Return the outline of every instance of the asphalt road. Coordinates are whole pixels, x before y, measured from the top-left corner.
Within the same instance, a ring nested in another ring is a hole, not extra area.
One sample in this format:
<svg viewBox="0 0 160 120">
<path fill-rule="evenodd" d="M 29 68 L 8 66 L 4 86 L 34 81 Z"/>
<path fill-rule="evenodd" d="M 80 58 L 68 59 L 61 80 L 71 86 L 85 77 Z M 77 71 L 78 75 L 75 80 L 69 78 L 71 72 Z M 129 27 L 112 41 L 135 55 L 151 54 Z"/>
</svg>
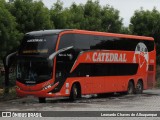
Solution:
<svg viewBox="0 0 160 120">
<path fill-rule="evenodd" d="M 68 98 L 53 98 L 47 99 L 47 102 L 45 103 L 38 103 L 38 99 L 36 98 L 30 97 L 12 100 L 0 102 L 0 111 L 160 111 L 160 89 L 156 89 L 152 90 L 146 90 L 142 93 L 144 94 L 123 95 L 116 94 L 111 96 L 102 97 L 98 97 L 95 95 L 88 95 L 84 96 L 79 100 L 77 100 L 73 102 L 69 101 Z M 158 118 L 154 118 L 156 119 L 160 119 L 160 117 Z"/>
<path fill-rule="evenodd" d="M 49 98 L 46 103 L 38 103 L 38 99 L 33 97 L 30 97 L 12 100 L 0 102 L 0 110 L 6 111 L 10 110 L 23 111 L 48 111 L 53 111 L 51 110 L 58 111 L 62 111 L 60 110 L 67 111 L 71 110 L 80 111 L 88 111 L 92 110 L 96 111 L 103 110 L 107 111 L 122 110 L 129 110 L 133 111 L 144 110 L 153 111 L 160 110 L 160 89 L 156 89 L 154 90 L 146 90 L 142 93 L 144 94 L 123 95 L 115 94 L 117 95 L 109 95 L 105 97 L 98 97 L 95 95 L 88 95 L 84 96 L 79 100 L 77 100 L 73 102 L 69 101 L 68 98 Z"/>
</svg>

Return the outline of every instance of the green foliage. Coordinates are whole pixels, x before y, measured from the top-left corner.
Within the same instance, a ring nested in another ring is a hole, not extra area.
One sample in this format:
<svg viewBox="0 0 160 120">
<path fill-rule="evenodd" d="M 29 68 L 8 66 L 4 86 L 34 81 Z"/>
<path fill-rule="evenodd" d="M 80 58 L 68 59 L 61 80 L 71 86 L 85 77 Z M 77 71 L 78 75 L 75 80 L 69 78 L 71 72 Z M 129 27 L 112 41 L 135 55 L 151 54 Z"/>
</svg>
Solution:
<svg viewBox="0 0 160 120">
<path fill-rule="evenodd" d="M 100 6 L 99 1 L 97 1 L 93 2 L 92 0 L 88 0 L 86 4 L 85 5 L 81 4 L 77 5 L 78 4 L 74 3 L 68 8 L 63 9 L 63 3 L 58 0 L 53 6 L 51 10 L 51 19 L 54 23 L 56 29 L 66 28 L 73 29 L 81 29 L 97 31 L 119 32 L 120 32 L 122 25 L 122 20 L 119 16 L 119 11 L 109 6 L 105 6 L 105 7 Z"/>
<path fill-rule="evenodd" d="M 158 33 L 159 35 L 160 29 L 160 12 L 155 9 L 157 8 L 155 8 L 151 11 L 147 10 L 143 10 L 143 8 L 139 9 L 141 10 L 136 10 L 134 14 L 131 19 L 131 21 L 130 28 L 133 34 L 143 35 L 148 36 L 152 36 L 154 37 L 155 35 L 155 38 Z"/>
<path fill-rule="evenodd" d="M 84 29 L 88 30 L 101 31 L 102 31 L 101 28 L 102 27 L 101 24 L 102 23 L 101 16 L 101 8 L 102 10 L 101 6 L 100 6 L 98 1 L 93 2 L 92 0 L 88 0 L 86 4 L 84 6 L 84 15 L 85 19 L 84 24 Z"/>
<path fill-rule="evenodd" d="M 134 14 L 131 19 L 131 23 L 129 27 L 124 27 L 122 23 L 122 19 L 119 15 L 119 11 L 108 5 L 100 6 L 99 1 L 97 0 L 89 0 L 84 4 L 80 4 L 72 3 L 71 7 L 65 8 L 63 7 L 63 3 L 59 0 L 55 3 L 53 5 L 51 9 L 46 8 L 41 0 L 16 0 L 12 3 L 8 3 L 4 0 L 0 0 L 0 41 L 1 45 L 0 50 L 0 60 L 8 53 L 16 49 L 19 44 L 19 42 L 23 36 L 24 33 L 31 31 L 46 29 L 54 29 L 52 28 L 61 29 L 81 29 L 97 31 L 112 32 L 117 33 L 132 34 L 150 36 L 154 37 L 156 42 L 158 55 L 157 60 L 160 64 L 159 50 L 160 52 L 160 40 L 159 42 L 160 36 L 160 13 L 155 7 L 152 11 L 140 9 L 141 10 L 136 10 Z"/>
<path fill-rule="evenodd" d="M 83 5 L 76 5 L 74 2 L 70 7 L 69 9 L 66 9 L 67 16 L 68 18 L 67 24 L 67 28 L 80 29 L 84 29 L 84 25 L 85 27 L 84 23 L 85 19 L 84 16 L 84 12 Z"/>
<path fill-rule="evenodd" d="M 12 5 L 11 3 L 9 9 L 13 16 L 15 16 L 16 20 L 16 21 L 18 24 L 18 25 L 17 29 L 22 32 L 25 33 L 31 31 L 39 30 L 43 29 L 47 29 L 54 28 L 52 21 L 50 21 L 50 14 L 48 8 L 45 7 L 42 1 L 23 0 L 15 0 L 15 1 Z"/>
<path fill-rule="evenodd" d="M 157 63 L 160 64 L 160 12 L 155 8 L 151 11 L 147 10 L 143 10 L 143 8 L 139 9 L 141 10 L 136 10 L 134 14 L 131 19 L 131 23 L 130 26 L 129 26 L 132 33 L 133 34 L 148 36 L 154 37 L 156 45 L 157 55 Z"/>
<path fill-rule="evenodd" d="M 130 27 L 126 27 L 122 26 L 120 32 L 120 33 L 125 34 L 132 34 L 129 28 Z"/>
<path fill-rule="evenodd" d="M 20 37 L 21 37 L 21 34 L 17 31 L 16 26 L 17 25 L 15 19 L 16 18 L 12 16 L 6 7 L 5 1 L 3 1 L 1 0 L 0 3 L 0 44 L 1 42 L 0 49 L 0 59 L 1 61 L 3 57 L 12 50 L 18 46 Z"/>
</svg>

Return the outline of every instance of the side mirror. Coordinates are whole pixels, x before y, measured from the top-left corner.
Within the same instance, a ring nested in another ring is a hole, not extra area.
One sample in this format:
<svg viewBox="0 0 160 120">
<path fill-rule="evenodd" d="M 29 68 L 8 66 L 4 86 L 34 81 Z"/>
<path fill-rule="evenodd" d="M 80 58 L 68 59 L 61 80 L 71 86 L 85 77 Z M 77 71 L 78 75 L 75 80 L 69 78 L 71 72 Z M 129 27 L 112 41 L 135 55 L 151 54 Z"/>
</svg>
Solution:
<svg viewBox="0 0 160 120">
<path fill-rule="evenodd" d="M 69 50 L 73 48 L 73 46 L 69 46 L 69 47 L 64 48 L 57 51 L 51 54 L 48 58 L 48 62 L 49 66 L 53 66 L 53 59 L 59 54 L 65 51 Z"/>
<path fill-rule="evenodd" d="M 16 52 L 18 51 L 14 52 L 8 55 L 7 56 L 5 60 L 5 66 L 9 67 L 7 66 L 9 66 L 9 63 L 10 65 L 12 61 L 9 61 L 12 59 L 10 58 L 14 56 L 18 53 Z"/>
</svg>

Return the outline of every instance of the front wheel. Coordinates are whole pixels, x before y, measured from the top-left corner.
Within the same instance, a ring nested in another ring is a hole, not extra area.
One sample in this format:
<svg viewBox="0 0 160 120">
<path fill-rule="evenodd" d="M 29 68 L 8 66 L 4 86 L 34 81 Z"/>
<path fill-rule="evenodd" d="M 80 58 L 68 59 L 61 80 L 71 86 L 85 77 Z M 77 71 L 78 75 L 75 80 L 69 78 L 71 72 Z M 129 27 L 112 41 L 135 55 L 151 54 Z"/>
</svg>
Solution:
<svg viewBox="0 0 160 120">
<path fill-rule="evenodd" d="M 73 101 L 77 99 L 78 97 L 79 99 L 81 95 L 80 90 L 78 86 L 79 85 L 73 84 L 72 88 L 71 89 L 70 96 L 70 100 Z"/>
<path fill-rule="evenodd" d="M 143 85 L 142 81 L 138 81 L 138 82 L 136 86 L 136 93 L 138 94 L 142 94 L 143 90 Z"/>
</svg>

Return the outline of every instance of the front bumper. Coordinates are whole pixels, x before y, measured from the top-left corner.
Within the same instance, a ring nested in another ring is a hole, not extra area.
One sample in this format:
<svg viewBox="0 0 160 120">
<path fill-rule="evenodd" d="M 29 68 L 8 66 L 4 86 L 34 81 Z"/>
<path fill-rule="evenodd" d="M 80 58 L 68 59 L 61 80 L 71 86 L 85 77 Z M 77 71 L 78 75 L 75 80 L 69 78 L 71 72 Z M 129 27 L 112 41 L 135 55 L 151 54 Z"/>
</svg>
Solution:
<svg viewBox="0 0 160 120">
<path fill-rule="evenodd" d="M 54 97 L 62 95 L 59 93 L 54 93 L 54 94 L 50 92 L 51 90 L 55 88 L 55 86 L 52 86 L 52 87 L 46 90 L 34 91 L 27 91 L 16 88 L 16 90 L 17 96 L 22 97 L 29 96 L 42 97 Z"/>
<path fill-rule="evenodd" d="M 42 89 L 42 87 L 39 87 L 42 85 L 31 86 L 27 86 L 23 84 L 17 82 L 17 86 L 16 90 L 17 96 L 22 97 L 30 96 L 39 97 L 44 97 L 48 98 L 55 97 L 70 96 L 66 94 L 64 94 L 63 90 L 59 92 L 55 93 L 50 92 L 58 85 L 58 83 L 54 84 L 54 85 L 47 89 Z"/>
</svg>

